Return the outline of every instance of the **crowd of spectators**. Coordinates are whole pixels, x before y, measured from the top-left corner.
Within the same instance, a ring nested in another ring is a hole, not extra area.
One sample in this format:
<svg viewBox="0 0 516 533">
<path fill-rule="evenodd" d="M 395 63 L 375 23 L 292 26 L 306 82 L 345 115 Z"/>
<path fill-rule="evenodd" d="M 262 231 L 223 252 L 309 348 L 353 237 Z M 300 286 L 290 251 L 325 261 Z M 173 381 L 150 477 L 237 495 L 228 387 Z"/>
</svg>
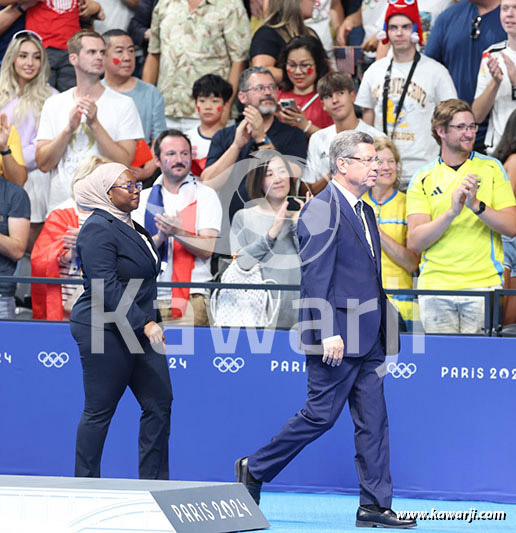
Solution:
<svg viewBox="0 0 516 533">
<path fill-rule="evenodd" d="M 161 258 L 160 282 L 211 282 L 234 260 L 243 271 L 260 265 L 263 278 L 282 284 L 298 284 L 300 275 L 296 222 L 303 205 L 326 187 L 331 177 L 328 154 L 331 141 L 343 130 L 363 131 L 374 137 L 378 160 L 358 163 L 378 166 L 377 183 L 363 198 L 375 209 L 383 251 L 382 262 L 384 287 L 398 289 L 490 290 L 500 287 L 516 288 L 516 0 L 421 0 L 417 2 L 372 0 L 164 0 L 6 0 L 0 12 L 0 275 L 12 275 L 24 253 L 32 254 L 32 276 L 78 278 L 82 275 L 75 251 L 76 236 L 89 213 L 74 201 L 73 185 L 108 160 L 126 165 L 139 183 L 140 205 L 133 217 L 151 233 Z M 394 295 L 402 328 L 411 331 L 420 320 L 426 332 L 481 333 L 485 317 L 478 297 L 419 296 Z M 164 320 L 178 324 L 209 325 L 208 288 L 160 288 L 157 301 Z M 79 285 L 32 286 L 33 318 L 65 320 L 81 290 Z M 363 73 L 338 71 L 333 46 L 361 47 Z M 282 291 L 276 325 L 287 328 L 296 323 L 295 292 Z M 0 318 L 15 317 L 15 283 L 1 283 L 0 288 Z M 506 298 L 506 323 L 516 323 L 516 299 Z"/>
</svg>

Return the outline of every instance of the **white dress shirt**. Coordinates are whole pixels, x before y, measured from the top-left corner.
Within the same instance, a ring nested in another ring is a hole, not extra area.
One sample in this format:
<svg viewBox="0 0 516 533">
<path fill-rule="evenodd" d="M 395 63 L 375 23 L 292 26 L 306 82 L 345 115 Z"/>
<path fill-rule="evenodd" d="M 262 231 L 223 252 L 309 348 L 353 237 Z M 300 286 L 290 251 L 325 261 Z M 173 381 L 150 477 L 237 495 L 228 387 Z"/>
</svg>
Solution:
<svg viewBox="0 0 516 533">
<path fill-rule="evenodd" d="M 372 244 L 371 236 L 367 220 L 364 214 L 364 202 L 358 198 L 341 184 L 334 179 L 332 179 L 332 182 L 343 195 L 350 205 L 356 215 L 355 206 L 360 200 L 362 203 L 362 207 L 361 216 L 365 226 L 366 239 L 369 245 L 371 252 L 374 257 L 374 252 Z M 341 335 L 336 335 L 322 339 L 322 344 L 341 338 Z"/>
</svg>

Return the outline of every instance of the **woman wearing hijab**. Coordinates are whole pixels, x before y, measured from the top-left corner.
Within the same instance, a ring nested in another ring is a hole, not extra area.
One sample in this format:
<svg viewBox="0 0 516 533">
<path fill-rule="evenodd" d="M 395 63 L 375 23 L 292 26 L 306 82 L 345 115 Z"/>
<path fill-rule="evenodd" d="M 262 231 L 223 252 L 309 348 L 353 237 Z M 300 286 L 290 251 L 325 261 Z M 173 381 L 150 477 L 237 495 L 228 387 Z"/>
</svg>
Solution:
<svg viewBox="0 0 516 533">
<path fill-rule="evenodd" d="M 83 373 L 85 403 L 77 434 L 75 476 L 80 477 L 100 477 L 100 465 L 102 452 L 109 425 L 118 403 L 128 385 L 142 408 L 139 437 L 139 478 L 144 479 L 169 479 L 168 446 L 172 393 L 167 362 L 163 350 L 164 339 L 158 312 L 152 307 L 156 296 L 156 277 L 159 269 L 158 256 L 151 238 L 145 229 L 132 221 L 130 213 L 138 207 L 141 184 L 123 164 L 107 163 L 96 168 L 88 177 L 77 184 L 74 191 L 77 204 L 83 209 L 94 211 L 84 224 L 77 239 L 77 253 L 85 281 L 85 290 L 73 308 L 70 319 L 72 335 L 78 343 Z"/>
</svg>

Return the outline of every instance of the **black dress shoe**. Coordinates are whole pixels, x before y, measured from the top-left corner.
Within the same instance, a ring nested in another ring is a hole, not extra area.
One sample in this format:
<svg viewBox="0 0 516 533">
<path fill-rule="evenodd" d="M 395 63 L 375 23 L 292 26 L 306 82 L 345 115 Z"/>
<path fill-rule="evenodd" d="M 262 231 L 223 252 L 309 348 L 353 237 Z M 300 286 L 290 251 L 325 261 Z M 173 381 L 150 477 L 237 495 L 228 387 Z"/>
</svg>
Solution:
<svg viewBox="0 0 516 533">
<path fill-rule="evenodd" d="M 235 472 L 237 481 L 243 483 L 246 488 L 258 506 L 259 505 L 260 499 L 260 495 L 262 483 L 254 478 L 250 472 L 248 466 L 248 457 L 238 459 L 235 463 Z"/>
<path fill-rule="evenodd" d="M 394 511 L 388 508 L 384 508 L 374 505 L 368 505 L 364 506 L 360 506 L 357 511 L 356 522 L 356 527 L 377 527 L 401 529 L 412 528 L 417 526 L 416 520 L 408 519 L 399 519 Z"/>
</svg>

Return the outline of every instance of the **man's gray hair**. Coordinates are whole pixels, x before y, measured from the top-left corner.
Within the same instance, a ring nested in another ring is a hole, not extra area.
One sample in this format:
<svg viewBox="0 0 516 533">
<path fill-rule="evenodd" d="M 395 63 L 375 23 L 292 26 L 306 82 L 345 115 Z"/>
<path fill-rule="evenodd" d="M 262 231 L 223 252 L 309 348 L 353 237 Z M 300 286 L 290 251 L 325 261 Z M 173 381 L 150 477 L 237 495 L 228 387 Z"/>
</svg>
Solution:
<svg viewBox="0 0 516 533">
<path fill-rule="evenodd" d="M 247 69 L 242 72 L 239 78 L 239 91 L 246 92 L 249 88 L 249 79 L 251 75 L 256 74 L 264 74 L 269 75 L 274 83 L 275 83 L 274 77 L 269 69 L 265 67 L 261 66 L 255 66 Z"/>
<path fill-rule="evenodd" d="M 331 142 L 329 152 L 330 173 L 334 175 L 338 172 L 337 163 L 337 158 L 342 158 L 353 157 L 356 153 L 358 144 L 375 144 L 373 139 L 368 133 L 353 130 L 350 130 L 339 133 Z"/>
</svg>

